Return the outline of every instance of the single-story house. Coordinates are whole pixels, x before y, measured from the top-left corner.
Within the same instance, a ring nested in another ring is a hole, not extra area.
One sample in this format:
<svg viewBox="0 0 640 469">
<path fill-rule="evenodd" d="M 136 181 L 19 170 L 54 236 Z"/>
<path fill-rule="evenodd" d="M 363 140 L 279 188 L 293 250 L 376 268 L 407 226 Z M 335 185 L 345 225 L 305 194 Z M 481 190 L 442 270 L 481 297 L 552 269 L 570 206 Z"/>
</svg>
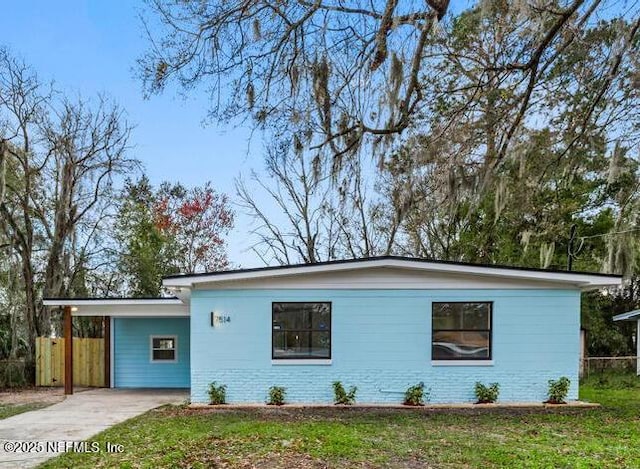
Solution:
<svg viewBox="0 0 640 469">
<path fill-rule="evenodd" d="M 571 380 L 570 399 L 577 399 L 580 346 L 580 300 L 582 291 L 621 285 L 621 276 L 472 264 L 397 257 L 379 257 L 366 259 L 170 276 L 163 279 L 164 287 L 176 296 L 172 298 L 132 299 L 46 299 L 47 306 L 64 308 L 68 336 L 72 316 L 109 316 L 109 385 L 117 388 L 190 387 L 192 403 L 208 402 L 207 388 L 212 381 L 226 385 L 229 403 L 264 403 L 270 386 L 285 386 L 288 402 L 331 403 L 333 399 L 332 381 L 356 387 L 358 403 L 400 403 L 406 388 L 422 381 L 430 392 L 430 401 L 436 403 L 473 401 L 475 382 L 499 383 L 501 402 L 541 401 L 547 396 L 548 380 L 566 376 Z"/>
</svg>

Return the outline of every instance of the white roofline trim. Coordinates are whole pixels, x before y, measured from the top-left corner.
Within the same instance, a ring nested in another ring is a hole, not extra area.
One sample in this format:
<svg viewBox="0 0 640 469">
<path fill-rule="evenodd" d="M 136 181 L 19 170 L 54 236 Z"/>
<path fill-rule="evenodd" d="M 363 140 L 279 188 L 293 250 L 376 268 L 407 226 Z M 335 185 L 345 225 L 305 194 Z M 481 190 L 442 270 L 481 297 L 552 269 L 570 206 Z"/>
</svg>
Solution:
<svg viewBox="0 0 640 469">
<path fill-rule="evenodd" d="M 177 298 L 85 298 L 78 299 L 67 298 L 49 298 L 42 301 L 44 305 L 50 307 L 71 307 L 72 317 L 90 317 L 103 316 L 141 318 L 184 317 L 190 317 L 190 305 Z"/>
<path fill-rule="evenodd" d="M 613 316 L 613 321 L 634 321 L 636 320 L 640 321 L 640 310 L 634 310 L 632 311 L 620 314 Z"/>
<path fill-rule="evenodd" d="M 493 267 L 434 262 L 419 260 L 384 258 L 358 261 L 303 265 L 270 269 L 252 269 L 245 271 L 238 271 L 222 272 L 210 274 L 188 275 L 181 277 L 170 277 L 163 279 L 163 286 L 171 289 L 190 288 L 199 284 L 225 282 L 237 280 L 268 278 L 295 275 L 300 275 L 316 273 L 390 267 L 412 269 L 433 272 L 452 273 L 527 280 L 539 280 L 571 285 L 583 289 L 589 289 L 620 285 L 622 281 L 621 277 L 567 272 L 529 270 L 525 269 Z"/>
<path fill-rule="evenodd" d="M 43 299 L 43 305 L 57 307 L 72 306 L 120 306 L 143 305 L 184 305 L 184 302 L 177 298 L 140 299 L 106 298 L 84 299 Z"/>
</svg>

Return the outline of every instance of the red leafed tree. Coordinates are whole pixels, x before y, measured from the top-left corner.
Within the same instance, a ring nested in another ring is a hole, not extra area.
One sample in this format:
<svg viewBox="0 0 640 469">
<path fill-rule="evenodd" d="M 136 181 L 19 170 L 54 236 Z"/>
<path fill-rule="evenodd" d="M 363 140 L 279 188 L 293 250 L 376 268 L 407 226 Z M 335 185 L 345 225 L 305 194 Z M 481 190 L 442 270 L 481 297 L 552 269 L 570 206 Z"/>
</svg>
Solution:
<svg viewBox="0 0 640 469">
<path fill-rule="evenodd" d="M 172 244 L 171 248 L 175 256 L 175 261 L 180 271 L 188 273 L 223 270 L 229 266 L 226 248 L 226 236 L 233 227 L 234 217 L 227 195 L 217 193 L 208 182 L 200 187 L 186 188 L 180 184 L 170 185 L 165 183 L 160 188 L 155 207 L 155 223 L 159 230 L 165 234 Z"/>
</svg>

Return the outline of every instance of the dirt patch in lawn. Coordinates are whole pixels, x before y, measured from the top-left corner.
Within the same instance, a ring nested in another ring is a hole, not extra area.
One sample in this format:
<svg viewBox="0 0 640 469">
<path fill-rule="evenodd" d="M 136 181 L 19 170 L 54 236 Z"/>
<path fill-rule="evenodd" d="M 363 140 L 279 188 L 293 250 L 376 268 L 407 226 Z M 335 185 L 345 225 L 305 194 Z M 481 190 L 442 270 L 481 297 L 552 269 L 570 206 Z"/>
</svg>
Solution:
<svg viewBox="0 0 640 469">
<path fill-rule="evenodd" d="M 227 408 L 223 405 L 217 406 L 192 408 L 187 406 L 175 406 L 155 409 L 170 416 L 227 415 L 245 416 L 248 418 L 266 421 L 286 421 L 343 420 L 355 417 L 393 417 L 405 415 L 443 415 L 474 416 L 491 415 L 509 417 L 514 417 L 530 415 L 558 414 L 577 414 L 588 413 L 594 410 L 590 408 L 570 407 L 554 407 L 490 408 L 486 407 L 478 408 L 429 408 L 411 407 L 403 408 L 347 407 L 343 406 L 335 407 L 311 407 L 305 408 L 284 406 L 280 407 L 260 407 L 243 409 L 233 408 Z"/>
<path fill-rule="evenodd" d="M 223 469 L 289 469 L 293 468 L 300 469 L 329 469 L 337 467 L 343 467 L 351 469 L 377 469 L 381 466 L 377 463 L 358 461 L 334 461 L 330 463 L 304 454 L 288 453 L 278 453 L 262 458 L 252 458 L 240 460 L 229 459 L 215 455 L 204 454 L 200 455 L 192 455 L 180 464 L 180 468 L 188 468 L 198 465 Z M 383 467 L 409 469 L 428 469 L 433 466 L 419 459 L 414 458 L 409 460 L 401 460 L 397 459 L 387 464 Z"/>
<path fill-rule="evenodd" d="M 0 405 L 14 405 L 37 404 L 45 404 L 50 405 L 64 400 L 64 389 L 61 387 L 37 387 L 32 388 L 26 388 L 6 390 L 0 390 Z"/>
<path fill-rule="evenodd" d="M 288 469 L 292 468 L 301 469 L 328 469 L 328 465 L 322 461 L 313 458 L 307 455 L 303 454 L 275 453 L 266 457 L 258 458 L 253 457 L 240 459 L 232 456 L 223 455 L 212 453 L 210 448 L 206 448 L 201 451 L 190 453 L 188 457 L 180 463 L 180 468 L 190 468 L 194 466 L 214 467 L 224 469 L 230 468 L 239 469 L 253 469 L 257 468 L 266 469 Z"/>
<path fill-rule="evenodd" d="M 307 454 L 299 447 L 301 442 L 294 440 L 282 440 L 279 447 L 274 448 L 267 454 L 240 454 L 244 445 L 253 445 L 261 439 L 256 434 L 252 437 L 223 439 L 218 437 L 210 437 L 189 446 L 186 456 L 177 466 L 185 469 L 193 467 L 213 467 L 223 469 L 327 469 L 338 467 L 353 469 L 375 469 L 382 467 L 380 462 L 345 459 L 335 459 L 330 462 Z M 432 467 L 424 460 L 414 455 L 407 458 L 393 457 L 382 466 L 389 468 L 418 469 L 427 469 Z M 316 444 L 321 444 L 319 439 Z"/>
</svg>

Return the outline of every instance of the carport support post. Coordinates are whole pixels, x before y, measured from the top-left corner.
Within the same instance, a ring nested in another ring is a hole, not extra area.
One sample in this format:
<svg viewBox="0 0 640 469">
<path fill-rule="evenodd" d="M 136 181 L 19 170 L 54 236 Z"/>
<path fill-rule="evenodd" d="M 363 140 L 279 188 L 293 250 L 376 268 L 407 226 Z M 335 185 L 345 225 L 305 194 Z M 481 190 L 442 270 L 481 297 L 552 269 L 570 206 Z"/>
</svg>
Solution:
<svg viewBox="0 0 640 469">
<path fill-rule="evenodd" d="M 105 387 L 111 387 L 111 352 L 110 348 L 111 344 L 111 316 L 103 316 L 103 327 L 104 335 L 103 333 L 104 347 L 104 365 Z"/>
<path fill-rule="evenodd" d="M 73 394 L 73 340 L 72 317 L 72 311 L 71 306 L 64 306 L 64 313 L 63 326 L 65 342 L 65 368 L 64 391 L 65 395 L 69 395 Z"/>
</svg>

